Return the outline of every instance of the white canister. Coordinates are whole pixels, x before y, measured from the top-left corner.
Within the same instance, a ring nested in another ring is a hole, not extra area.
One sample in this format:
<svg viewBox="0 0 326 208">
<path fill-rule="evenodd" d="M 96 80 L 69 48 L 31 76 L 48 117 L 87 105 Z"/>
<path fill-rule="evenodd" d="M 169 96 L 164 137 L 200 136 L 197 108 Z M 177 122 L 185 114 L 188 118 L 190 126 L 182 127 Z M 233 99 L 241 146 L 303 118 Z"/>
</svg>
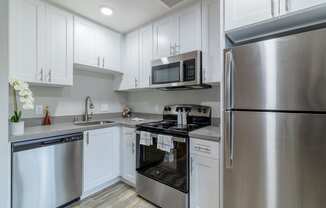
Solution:
<svg viewBox="0 0 326 208">
<path fill-rule="evenodd" d="M 22 135 L 24 134 L 25 124 L 24 126 L 24 121 L 19 121 L 21 122 L 11 122 L 10 125 L 10 131 L 11 135 L 18 136 L 18 135 Z"/>
</svg>

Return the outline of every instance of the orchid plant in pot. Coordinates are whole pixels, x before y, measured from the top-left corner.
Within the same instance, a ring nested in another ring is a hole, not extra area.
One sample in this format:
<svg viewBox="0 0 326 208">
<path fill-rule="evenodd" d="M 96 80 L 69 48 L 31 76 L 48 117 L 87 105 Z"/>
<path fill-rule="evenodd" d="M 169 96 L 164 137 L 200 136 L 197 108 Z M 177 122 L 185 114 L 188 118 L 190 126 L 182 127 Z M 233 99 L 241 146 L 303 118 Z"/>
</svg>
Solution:
<svg viewBox="0 0 326 208">
<path fill-rule="evenodd" d="M 29 110 L 34 108 L 34 100 L 32 92 L 29 87 L 29 85 L 25 82 L 18 80 L 10 80 L 9 82 L 13 95 L 13 104 L 14 110 L 13 114 L 10 118 L 10 130 L 12 135 L 20 135 L 24 134 L 24 121 L 20 120 L 22 119 L 22 110 L 19 109 L 18 104 L 18 98 L 20 99 L 19 100 L 22 104 L 22 108 L 25 110 Z"/>
</svg>

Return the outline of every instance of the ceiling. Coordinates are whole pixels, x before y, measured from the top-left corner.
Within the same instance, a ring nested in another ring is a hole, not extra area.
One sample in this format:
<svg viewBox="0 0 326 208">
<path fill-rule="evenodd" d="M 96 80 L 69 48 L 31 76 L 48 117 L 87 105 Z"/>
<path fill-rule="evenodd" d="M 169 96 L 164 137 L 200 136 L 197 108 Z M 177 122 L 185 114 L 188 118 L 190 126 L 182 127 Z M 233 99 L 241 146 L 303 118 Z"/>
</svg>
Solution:
<svg viewBox="0 0 326 208">
<path fill-rule="evenodd" d="M 168 7 L 163 4 L 160 0 L 46 0 L 52 3 L 81 15 L 115 30 L 119 32 L 124 33 L 132 30 L 136 28 L 171 11 Z M 101 14 L 99 8 L 102 6 L 107 6 L 111 8 L 114 12 L 112 16 L 105 16 Z M 176 6 L 178 7 L 195 0 L 185 0 Z"/>
</svg>

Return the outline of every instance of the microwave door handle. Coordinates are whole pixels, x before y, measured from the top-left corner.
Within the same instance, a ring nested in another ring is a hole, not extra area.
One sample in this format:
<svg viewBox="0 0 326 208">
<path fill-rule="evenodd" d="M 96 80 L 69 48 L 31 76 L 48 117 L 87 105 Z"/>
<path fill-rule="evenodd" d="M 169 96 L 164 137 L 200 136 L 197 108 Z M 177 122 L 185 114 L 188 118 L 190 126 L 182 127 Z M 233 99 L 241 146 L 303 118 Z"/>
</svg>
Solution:
<svg viewBox="0 0 326 208">
<path fill-rule="evenodd" d="M 180 61 L 180 82 L 184 82 L 184 66 L 183 61 Z"/>
</svg>

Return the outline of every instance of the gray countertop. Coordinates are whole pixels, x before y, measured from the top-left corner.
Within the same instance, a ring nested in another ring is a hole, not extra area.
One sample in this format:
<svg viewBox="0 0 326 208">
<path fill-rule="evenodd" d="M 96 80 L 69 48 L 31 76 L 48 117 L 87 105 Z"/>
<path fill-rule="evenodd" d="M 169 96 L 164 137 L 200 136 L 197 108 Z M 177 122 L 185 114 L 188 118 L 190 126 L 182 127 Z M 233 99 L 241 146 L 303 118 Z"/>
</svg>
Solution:
<svg viewBox="0 0 326 208">
<path fill-rule="evenodd" d="M 190 132 L 189 135 L 192 138 L 196 138 L 206 140 L 214 141 L 219 142 L 221 137 L 220 136 L 220 128 L 217 126 L 210 126 L 202 128 L 201 128 L 197 130 Z"/>
<path fill-rule="evenodd" d="M 120 117 L 116 118 L 111 118 L 107 120 L 113 121 L 113 123 L 98 125 L 84 126 L 80 126 L 76 125 L 71 122 L 60 123 L 54 124 L 50 126 L 41 126 L 27 127 L 25 128 L 25 132 L 23 135 L 15 136 L 11 136 L 9 140 L 9 142 L 18 142 L 36 139 L 50 137 L 60 135 L 75 133 L 80 132 L 97 129 L 110 127 L 117 126 L 123 126 L 132 128 L 136 127 L 136 125 L 149 122 L 159 121 L 160 119 L 155 118 L 151 119 L 145 119 L 141 121 L 135 121 L 131 119 L 133 118 L 123 118 Z"/>
</svg>

